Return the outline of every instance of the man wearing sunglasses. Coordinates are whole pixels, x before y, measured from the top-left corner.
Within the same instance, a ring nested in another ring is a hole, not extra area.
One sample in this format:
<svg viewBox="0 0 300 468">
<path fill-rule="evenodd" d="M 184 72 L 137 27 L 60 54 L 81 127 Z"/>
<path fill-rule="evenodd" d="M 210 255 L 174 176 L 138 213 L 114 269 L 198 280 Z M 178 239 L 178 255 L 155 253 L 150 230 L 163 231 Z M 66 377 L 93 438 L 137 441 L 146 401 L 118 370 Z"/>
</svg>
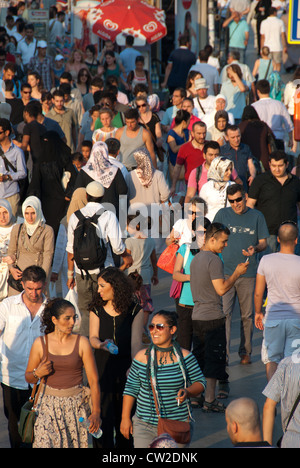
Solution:
<svg viewBox="0 0 300 468">
<path fill-rule="evenodd" d="M 224 270 L 225 278 L 229 278 L 235 270 L 237 265 L 248 259 L 249 265 L 246 273 L 237 279 L 233 286 L 223 297 L 223 309 L 226 319 L 227 356 L 229 356 L 230 350 L 230 335 L 232 314 L 234 307 L 236 298 L 238 298 L 240 308 L 241 324 L 241 331 L 239 353 L 241 360 L 241 364 L 247 364 L 251 363 L 253 326 L 254 311 L 253 300 L 257 268 L 256 253 L 261 252 L 266 249 L 269 234 L 266 222 L 262 213 L 257 210 L 248 208 L 247 205 L 247 195 L 241 185 L 233 184 L 227 188 L 227 199 L 230 203 L 230 207 L 220 209 L 214 218 L 214 222 L 222 223 L 230 229 L 230 234 L 227 244 L 222 253 L 222 257 L 224 262 Z"/>
</svg>

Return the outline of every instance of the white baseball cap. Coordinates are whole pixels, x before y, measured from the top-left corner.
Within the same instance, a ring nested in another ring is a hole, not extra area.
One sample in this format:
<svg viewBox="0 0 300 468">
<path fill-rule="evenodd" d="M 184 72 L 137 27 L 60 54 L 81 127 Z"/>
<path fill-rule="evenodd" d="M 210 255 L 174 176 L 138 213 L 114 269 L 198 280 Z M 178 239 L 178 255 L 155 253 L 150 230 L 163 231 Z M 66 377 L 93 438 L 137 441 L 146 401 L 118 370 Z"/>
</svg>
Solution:
<svg viewBox="0 0 300 468">
<path fill-rule="evenodd" d="M 39 40 L 37 43 L 37 47 L 40 48 L 47 48 L 47 42 L 43 40 Z"/>
</svg>

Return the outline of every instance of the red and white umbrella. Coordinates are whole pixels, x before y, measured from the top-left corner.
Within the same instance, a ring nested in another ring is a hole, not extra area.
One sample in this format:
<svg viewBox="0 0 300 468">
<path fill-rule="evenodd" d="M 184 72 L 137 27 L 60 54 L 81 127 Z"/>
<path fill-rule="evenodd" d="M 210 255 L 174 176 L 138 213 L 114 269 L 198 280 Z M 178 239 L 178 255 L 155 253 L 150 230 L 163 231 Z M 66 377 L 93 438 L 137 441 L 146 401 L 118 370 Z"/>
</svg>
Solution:
<svg viewBox="0 0 300 468">
<path fill-rule="evenodd" d="M 165 23 L 165 12 L 153 6 L 142 0 L 108 0 L 90 9 L 87 19 L 92 26 L 92 31 L 105 40 L 109 39 L 121 45 L 127 35 L 132 35 L 135 39 L 136 46 L 145 44 L 147 42 L 151 44 L 163 38 L 167 33 L 167 29 Z"/>
</svg>

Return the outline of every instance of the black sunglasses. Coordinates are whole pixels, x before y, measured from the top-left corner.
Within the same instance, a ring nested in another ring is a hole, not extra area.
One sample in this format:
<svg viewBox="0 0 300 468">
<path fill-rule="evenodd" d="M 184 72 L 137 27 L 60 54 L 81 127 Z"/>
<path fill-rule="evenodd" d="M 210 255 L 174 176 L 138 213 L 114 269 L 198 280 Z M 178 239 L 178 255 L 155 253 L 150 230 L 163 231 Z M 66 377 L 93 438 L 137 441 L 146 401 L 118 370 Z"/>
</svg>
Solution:
<svg viewBox="0 0 300 468">
<path fill-rule="evenodd" d="M 237 202 L 238 203 L 242 201 L 243 199 L 243 197 L 239 197 L 235 199 L 230 199 L 228 198 L 229 203 L 234 204 L 234 202 Z"/>
</svg>

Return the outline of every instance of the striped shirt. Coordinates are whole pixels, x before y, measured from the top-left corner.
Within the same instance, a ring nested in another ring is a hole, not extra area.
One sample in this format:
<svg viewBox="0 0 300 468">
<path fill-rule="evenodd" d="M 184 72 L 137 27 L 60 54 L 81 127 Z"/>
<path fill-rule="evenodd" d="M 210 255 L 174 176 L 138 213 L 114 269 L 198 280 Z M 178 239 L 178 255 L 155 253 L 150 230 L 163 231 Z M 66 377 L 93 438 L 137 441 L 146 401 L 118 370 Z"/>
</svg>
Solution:
<svg viewBox="0 0 300 468">
<path fill-rule="evenodd" d="M 300 390 L 300 372 L 299 353 L 292 356 L 286 357 L 280 362 L 276 371 L 272 378 L 262 392 L 264 396 L 276 402 L 281 401 L 281 418 L 283 431 L 285 428 L 290 414 Z M 281 446 L 283 448 L 294 448 L 300 446 L 300 405 L 299 403 L 288 426 L 288 428 L 283 438 Z"/>
<path fill-rule="evenodd" d="M 187 403 L 185 402 L 178 406 L 177 403 L 177 394 L 180 388 L 184 388 L 184 379 L 179 364 L 177 363 L 158 366 L 157 375 L 157 385 L 159 389 L 159 394 L 162 400 L 160 409 L 161 417 L 182 421 L 187 421 L 189 414 Z M 136 416 L 140 419 L 153 425 L 157 425 L 158 419 L 155 408 L 155 405 L 150 382 L 148 381 L 146 373 L 147 365 L 134 359 L 132 363 L 129 375 L 125 386 L 124 395 L 129 395 L 136 399 L 137 405 L 136 412 Z M 206 381 L 194 355 L 190 352 L 184 359 L 185 364 L 187 371 L 187 379 L 190 385 L 196 382 L 201 382 L 205 389 Z"/>
</svg>

